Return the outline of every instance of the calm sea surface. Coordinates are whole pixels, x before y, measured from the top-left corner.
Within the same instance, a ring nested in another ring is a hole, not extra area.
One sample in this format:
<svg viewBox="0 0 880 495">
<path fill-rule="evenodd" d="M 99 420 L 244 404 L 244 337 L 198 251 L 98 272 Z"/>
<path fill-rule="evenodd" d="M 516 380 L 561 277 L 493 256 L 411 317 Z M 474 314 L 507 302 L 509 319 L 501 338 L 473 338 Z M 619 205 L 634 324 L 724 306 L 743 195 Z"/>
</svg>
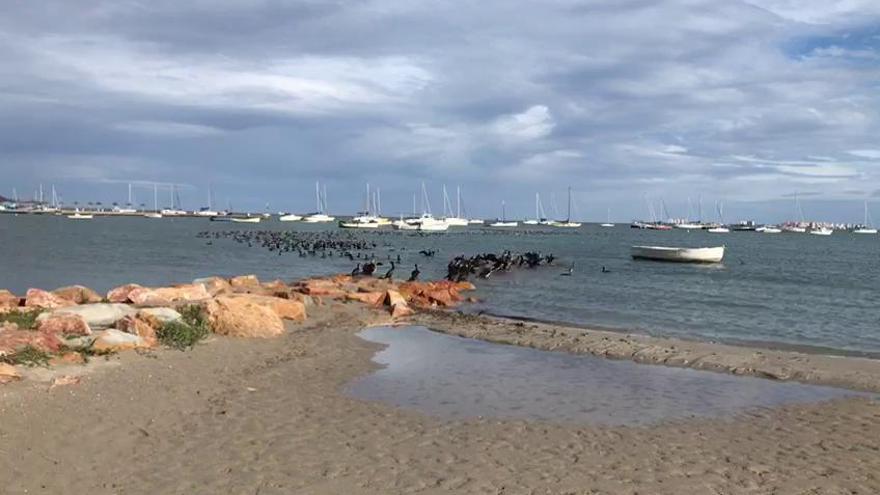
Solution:
<svg viewBox="0 0 880 495">
<path fill-rule="evenodd" d="M 579 229 L 522 228 L 502 231 L 475 227 L 426 236 L 402 232 L 357 232 L 353 235 L 376 241 L 376 258 L 402 255 L 398 276 L 407 276 L 414 263 L 419 263 L 424 278 L 444 276 L 447 260 L 456 255 L 510 249 L 514 251 L 534 250 L 559 256 L 559 266 L 494 275 L 491 279 L 477 282 L 482 302 L 468 310 L 586 325 L 604 326 L 660 335 L 739 342 L 761 342 L 880 354 L 880 236 L 836 233 L 829 237 L 795 234 L 668 232 L 635 230 L 623 224 L 611 229 L 587 224 Z M 201 231 L 256 230 L 338 231 L 335 225 L 288 224 L 273 220 L 253 225 L 212 222 L 203 219 L 96 218 L 87 222 L 52 216 L 0 215 L 0 286 L 22 294 L 28 287 L 53 288 L 78 282 L 102 291 L 123 283 L 164 284 L 189 281 L 200 276 L 254 273 L 265 279 L 287 279 L 352 270 L 354 263 L 338 256 L 301 258 L 295 252 L 282 255 L 222 238 L 209 243 L 195 235 Z M 629 247 L 635 244 L 698 246 L 725 244 L 728 250 L 724 264 L 712 266 L 682 265 L 630 260 Z M 435 258 L 422 257 L 418 249 L 437 249 Z M 573 262 L 575 275 L 568 277 L 558 275 Z"/>
</svg>

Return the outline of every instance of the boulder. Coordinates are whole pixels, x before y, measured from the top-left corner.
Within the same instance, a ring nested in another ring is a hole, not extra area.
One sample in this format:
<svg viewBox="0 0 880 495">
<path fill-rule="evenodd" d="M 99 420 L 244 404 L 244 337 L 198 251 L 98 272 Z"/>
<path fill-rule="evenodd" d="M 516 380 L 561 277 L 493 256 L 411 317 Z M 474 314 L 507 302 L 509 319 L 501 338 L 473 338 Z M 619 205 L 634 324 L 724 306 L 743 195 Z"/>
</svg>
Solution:
<svg viewBox="0 0 880 495">
<path fill-rule="evenodd" d="M 226 279 L 215 276 L 210 277 L 200 278 L 193 280 L 193 284 L 200 284 L 204 285 L 208 293 L 213 297 L 222 294 L 227 294 L 232 292 L 232 286 Z"/>
<path fill-rule="evenodd" d="M 21 376 L 18 372 L 15 367 L 9 364 L 4 363 L 0 363 L 0 384 L 4 384 L 20 380 Z"/>
<path fill-rule="evenodd" d="M 461 281 L 463 282 L 455 282 L 454 287 L 459 291 L 469 291 L 476 290 L 476 288 L 474 284 L 470 282 L 466 281 Z"/>
<path fill-rule="evenodd" d="M 58 309 L 49 313 L 43 313 L 36 319 L 39 321 L 57 314 L 73 314 L 82 316 L 92 329 L 102 329 L 111 327 L 115 322 L 129 315 L 133 315 L 138 311 L 127 304 L 109 303 L 96 303 Z"/>
<path fill-rule="evenodd" d="M 40 331 L 59 335 L 72 336 L 86 336 L 91 335 L 92 331 L 86 319 L 81 314 L 57 313 L 49 313 L 46 317 L 38 321 L 37 328 Z"/>
<path fill-rule="evenodd" d="M 27 290 L 25 305 L 27 307 L 32 308 L 53 309 L 74 306 L 78 303 L 73 301 L 40 289 L 31 288 Z"/>
<path fill-rule="evenodd" d="M 385 292 L 356 292 L 346 294 L 346 299 L 349 300 L 358 301 L 369 305 L 378 306 L 382 304 L 386 297 Z"/>
<path fill-rule="evenodd" d="M 166 323 L 179 320 L 182 318 L 181 314 L 172 308 L 166 307 L 152 307 L 148 308 L 141 308 L 137 313 L 138 317 L 146 320 L 150 317 L 154 318 L 161 323 Z M 143 315 L 149 315 L 146 317 Z"/>
<path fill-rule="evenodd" d="M 256 304 L 262 305 L 267 307 L 274 311 L 278 316 L 284 319 L 296 321 L 304 321 L 306 318 L 305 304 L 295 300 L 276 297 L 250 294 L 239 294 L 230 297 L 241 299 L 246 299 Z"/>
<path fill-rule="evenodd" d="M 259 280 L 256 275 L 250 274 L 252 275 L 247 275 L 237 276 L 230 279 L 229 282 L 233 290 L 237 291 L 241 289 L 250 289 L 261 288 L 261 284 Z"/>
<path fill-rule="evenodd" d="M 52 291 L 53 294 L 72 301 L 78 304 L 96 303 L 102 301 L 102 296 L 90 288 L 79 285 L 74 285 L 56 289 Z"/>
<path fill-rule="evenodd" d="M 390 313 L 393 318 L 397 318 L 409 316 L 413 314 L 413 310 L 405 303 L 397 303 L 392 305 Z"/>
<path fill-rule="evenodd" d="M 141 288 L 132 290 L 128 295 L 128 299 L 133 303 L 140 306 L 168 306 L 174 303 L 191 303 L 203 301 L 211 297 L 203 284 L 186 284 L 173 287 L 153 288 Z"/>
<path fill-rule="evenodd" d="M 11 308 L 17 308 L 20 304 L 20 298 L 7 290 L 3 289 L 4 290 L 0 290 L 0 312 L 4 309 Z"/>
<path fill-rule="evenodd" d="M 0 355 L 10 355 L 15 353 L 25 347 L 30 346 L 48 353 L 54 353 L 59 351 L 63 343 L 57 334 L 28 330 L 8 329 L 0 333 Z"/>
<path fill-rule="evenodd" d="M 116 322 L 115 328 L 119 330 L 131 334 L 136 335 L 142 339 L 145 347 L 155 347 L 158 343 L 158 339 L 156 333 L 156 329 L 150 323 L 135 316 L 128 316 Z"/>
<path fill-rule="evenodd" d="M 91 349 L 98 351 L 115 352 L 144 347 L 148 347 L 143 339 L 137 335 L 128 333 L 115 329 L 109 329 L 95 332 L 96 337 Z"/>
<path fill-rule="evenodd" d="M 120 286 L 110 290 L 107 294 L 106 298 L 111 303 L 126 303 L 130 302 L 129 295 L 132 290 L 144 288 L 137 284 L 125 284 L 127 285 Z"/>
<path fill-rule="evenodd" d="M 335 298 L 345 298 L 348 291 L 342 288 L 341 284 L 332 280 L 324 279 L 308 279 L 299 282 L 295 287 L 295 290 L 304 294 L 314 296 L 321 296 Z"/>
<path fill-rule="evenodd" d="M 204 304 L 208 322 L 213 332 L 222 335 L 238 337 L 257 337 L 262 338 L 278 336 L 284 333 L 284 325 L 280 316 L 270 307 L 264 303 L 255 302 L 253 296 L 247 297 L 220 296 Z"/>
</svg>

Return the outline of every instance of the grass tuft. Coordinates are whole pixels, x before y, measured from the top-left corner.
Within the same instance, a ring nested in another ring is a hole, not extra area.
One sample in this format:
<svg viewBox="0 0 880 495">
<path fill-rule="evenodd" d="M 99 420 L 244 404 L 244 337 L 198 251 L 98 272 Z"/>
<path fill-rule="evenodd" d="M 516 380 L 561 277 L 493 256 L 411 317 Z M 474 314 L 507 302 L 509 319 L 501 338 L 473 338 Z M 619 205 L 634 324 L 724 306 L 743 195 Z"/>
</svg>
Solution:
<svg viewBox="0 0 880 495">
<path fill-rule="evenodd" d="M 185 350 L 192 347 L 199 341 L 205 338 L 210 334 L 210 330 L 202 308 L 196 305 L 189 305 L 178 310 L 182 317 L 180 321 L 165 322 L 157 332 L 157 337 L 162 344 L 169 347 L 180 350 Z"/>
<path fill-rule="evenodd" d="M 40 366 L 47 366 L 51 356 L 47 353 L 33 346 L 28 345 L 12 354 L 0 356 L 0 362 L 13 365 Z"/>
<path fill-rule="evenodd" d="M 22 312 L 18 311 L 11 311 L 4 313 L 0 313 L 0 323 L 16 323 L 20 329 L 34 329 L 36 326 L 36 318 L 43 312 L 38 309 Z"/>
</svg>

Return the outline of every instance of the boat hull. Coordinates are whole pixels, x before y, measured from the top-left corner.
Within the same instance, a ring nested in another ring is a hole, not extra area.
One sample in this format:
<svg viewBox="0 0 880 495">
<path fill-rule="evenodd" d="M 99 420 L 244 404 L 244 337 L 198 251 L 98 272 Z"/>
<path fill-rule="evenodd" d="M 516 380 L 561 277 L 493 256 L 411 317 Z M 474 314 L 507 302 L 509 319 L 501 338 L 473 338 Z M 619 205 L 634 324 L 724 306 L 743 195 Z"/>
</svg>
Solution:
<svg viewBox="0 0 880 495">
<path fill-rule="evenodd" d="M 641 259 L 657 261 L 688 263 L 719 263 L 723 260 L 725 248 L 724 246 L 714 247 L 694 248 L 674 247 L 652 246 L 631 246 L 631 256 L 635 259 Z"/>
<path fill-rule="evenodd" d="M 297 215 L 293 214 L 289 214 L 287 215 L 283 215 L 279 217 L 279 221 L 286 222 L 297 221 L 302 220 L 302 216 Z"/>
</svg>

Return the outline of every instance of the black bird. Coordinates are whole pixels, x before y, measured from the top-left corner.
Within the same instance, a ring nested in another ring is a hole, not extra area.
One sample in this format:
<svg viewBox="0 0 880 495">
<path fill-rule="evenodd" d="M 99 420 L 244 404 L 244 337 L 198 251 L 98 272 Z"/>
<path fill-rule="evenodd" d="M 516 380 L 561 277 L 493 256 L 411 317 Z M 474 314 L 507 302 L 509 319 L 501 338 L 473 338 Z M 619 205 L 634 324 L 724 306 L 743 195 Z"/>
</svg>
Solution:
<svg viewBox="0 0 880 495">
<path fill-rule="evenodd" d="M 386 272 L 382 278 L 387 280 L 391 280 L 392 279 L 392 275 L 395 269 L 395 262 L 391 260 L 391 268 Z"/>
<path fill-rule="evenodd" d="M 361 272 L 361 266 L 359 262 L 356 267 L 351 271 L 351 276 L 354 276 L 352 277 L 359 275 Z"/>
<path fill-rule="evenodd" d="M 413 270 L 412 271 L 408 281 L 413 282 L 411 281 L 416 281 L 420 273 L 419 269 L 417 264 L 415 264 L 415 269 Z"/>
<path fill-rule="evenodd" d="M 362 270 L 362 274 L 366 276 L 372 276 L 376 268 L 376 264 L 372 261 L 369 262 L 364 264 Z"/>
<path fill-rule="evenodd" d="M 602 273 L 610 273 L 610 270 L 606 269 L 606 267 L 604 266 L 602 266 Z"/>
</svg>

